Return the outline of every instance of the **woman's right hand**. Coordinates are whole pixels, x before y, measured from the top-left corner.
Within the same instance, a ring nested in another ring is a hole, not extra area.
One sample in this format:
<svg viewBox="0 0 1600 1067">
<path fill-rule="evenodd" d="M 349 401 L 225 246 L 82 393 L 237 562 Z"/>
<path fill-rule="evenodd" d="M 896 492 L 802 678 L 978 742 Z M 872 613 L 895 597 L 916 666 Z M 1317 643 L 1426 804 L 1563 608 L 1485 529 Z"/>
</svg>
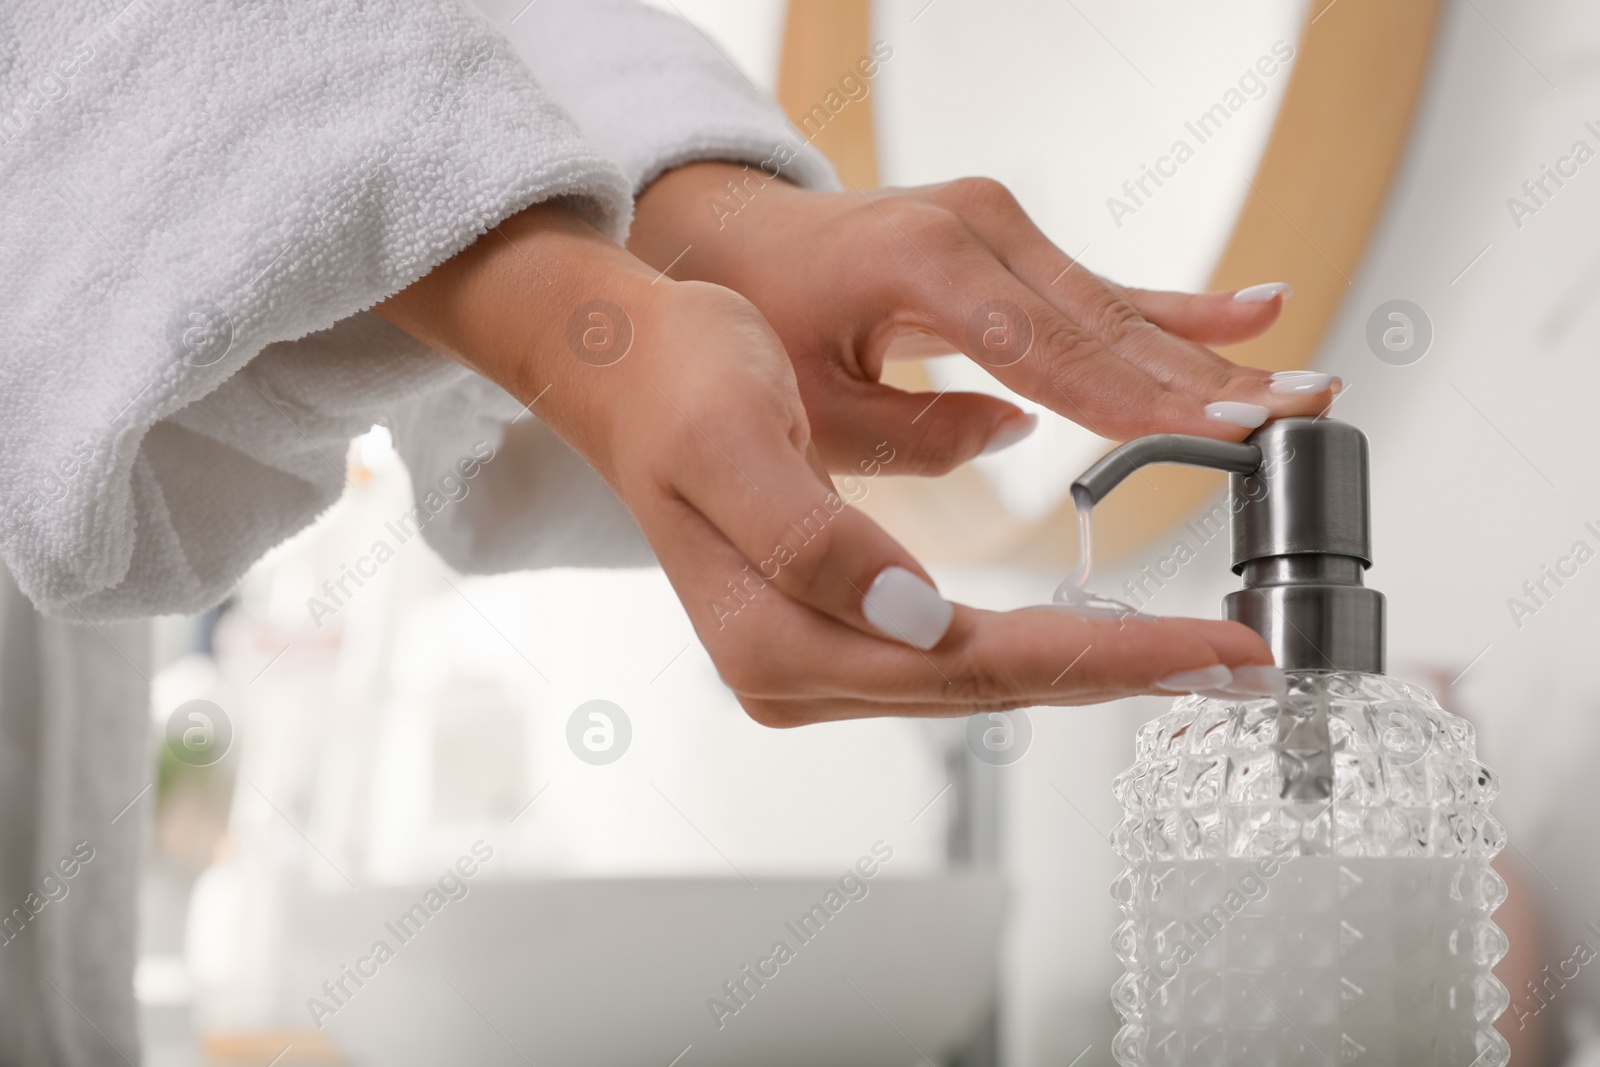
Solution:
<svg viewBox="0 0 1600 1067">
<path fill-rule="evenodd" d="M 1176 619 L 1090 620 L 1043 608 L 997 613 L 947 603 L 910 553 L 836 491 L 816 454 L 790 362 L 777 337 L 753 305 L 727 288 L 661 277 L 563 208 L 546 204 L 519 215 L 375 310 L 430 345 L 483 373 L 523 401 L 592 464 L 628 506 L 652 546 L 722 677 L 754 719 L 774 726 L 882 714 L 957 715 L 1035 705 L 1093 703 L 1133 694 L 1191 688 L 1263 692 L 1280 684 L 1260 637 L 1237 623 Z M 858 458 L 843 487 L 857 500 L 879 471 L 891 471 L 905 444 L 886 439 Z"/>
</svg>

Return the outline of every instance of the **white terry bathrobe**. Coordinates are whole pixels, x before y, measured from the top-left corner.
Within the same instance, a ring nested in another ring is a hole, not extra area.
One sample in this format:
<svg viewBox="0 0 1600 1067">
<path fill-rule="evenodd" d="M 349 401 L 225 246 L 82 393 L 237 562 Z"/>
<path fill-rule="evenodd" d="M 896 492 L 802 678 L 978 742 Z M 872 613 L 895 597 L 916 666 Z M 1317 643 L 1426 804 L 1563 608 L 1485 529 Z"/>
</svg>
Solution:
<svg viewBox="0 0 1600 1067">
<path fill-rule="evenodd" d="M 0 774 L 0 952 L 0 1067 L 137 1062 L 133 990 L 136 852 L 149 799 L 148 639 L 137 619 L 215 605 L 262 553 L 314 519 L 340 496 L 348 439 L 386 421 L 416 484 L 430 484 L 482 438 L 520 457 L 485 469 L 471 496 L 424 528 L 430 543 L 457 569 L 481 573 L 564 563 L 622 564 L 649 560 L 640 532 L 597 475 L 537 421 L 522 418 L 510 396 L 366 312 L 525 206 L 560 197 L 617 240 L 626 236 L 634 194 L 664 169 L 697 159 L 768 160 L 781 142 L 795 155 L 784 175 L 806 186 L 831 186 L 829 167 L 696 29 L 630 0 L 541 0 L 491 20 L 462 0 L 86 0 L 13 0 L 0 9 L 0 557 Z M 62 880 L 75 847 L 94 854 Z"/>
</svg>

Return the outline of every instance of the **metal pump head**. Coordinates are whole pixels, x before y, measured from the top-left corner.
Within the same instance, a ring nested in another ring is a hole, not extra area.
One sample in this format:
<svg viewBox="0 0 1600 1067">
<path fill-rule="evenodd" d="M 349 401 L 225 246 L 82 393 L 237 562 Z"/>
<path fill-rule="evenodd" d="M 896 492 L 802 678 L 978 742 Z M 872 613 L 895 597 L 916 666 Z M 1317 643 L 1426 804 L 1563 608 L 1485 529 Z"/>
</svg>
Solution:
<svg viewBox="0 0 1600 1067">
<path fill-rule="evenodd" d="M 1153 463 L 1176 463 L 1230 471 L 1233 570 L 1244 578 L 1244 587 L 1224 598 L 1225 617 L 1251 627 L 1268 642 L 1280 667 L 1291 670 L 1345 670 L 1382 674 L 1384 667 L 1384 597 L 1363 585 L 1363 573 L 1371 563 L 1367 440 L 1354 426 L 1324 418 L 1285 418 L 1265 425 L 1241 444 L 1183 435 L 1156 435 L 1131 441 L 1115 449 L 1073 483 L 1073 499 L 1097 503 L 1135 469 Z"/>
</svg>

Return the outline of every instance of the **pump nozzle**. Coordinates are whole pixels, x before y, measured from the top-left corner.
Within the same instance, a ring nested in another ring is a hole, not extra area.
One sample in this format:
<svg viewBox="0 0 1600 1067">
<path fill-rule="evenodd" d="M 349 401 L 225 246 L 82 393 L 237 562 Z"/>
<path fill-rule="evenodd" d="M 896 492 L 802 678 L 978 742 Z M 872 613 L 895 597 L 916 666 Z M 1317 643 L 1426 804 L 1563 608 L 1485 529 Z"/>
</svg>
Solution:
<svg viewBox="0 0 1600 1067">
<path fill-rule="evenodd" d="M 1367 439 L 1355 426 L 1325 418 L 1289 418 L 1266 424 L 1243 444 L 1183 435 L 1153 435 L 1120 445 L 1082 475 L 1071 486 L 1075 502 L 1098 503 L 1137 468 L 1154 463 L 1175 463 L 1231 471 L 1233 570 L 1244 577 L 1244 588 L 1225 598 L 1225 615 L 1258 631 L 1272 648 L 1278 665 L 1286 669 L 1343 670 L 1383 673 L 1384 596 L 1363 585 L 1363 572 L 1370 564 Z"/>
<path fill-rule="evenodd" d="M 1167 463 L 1206 467 L 1239 474 L 1251 474 L 1262 465 L 1262 453 L 1257 446 L 1195 436 L 1172 434 L 1158 434 L 1135 439 L 1115 448 L 1076 480 L 1072 486 L 1073 500 L 1078 501 L 1086 494 L 1090 503 L 1097 504 L 1119 484 L 1139 468 L 1156 463 Z"/>
</svg>

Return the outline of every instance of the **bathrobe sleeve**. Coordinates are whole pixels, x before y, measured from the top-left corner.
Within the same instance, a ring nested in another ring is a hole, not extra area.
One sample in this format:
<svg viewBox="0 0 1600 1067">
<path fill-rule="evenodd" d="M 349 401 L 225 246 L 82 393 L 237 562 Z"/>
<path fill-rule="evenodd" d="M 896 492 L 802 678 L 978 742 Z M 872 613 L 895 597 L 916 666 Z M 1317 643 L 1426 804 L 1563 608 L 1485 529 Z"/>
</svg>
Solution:
<svg viewBox="0 0 1600 1067">
<path fill-rule="evenodd" d="M 508 38 L 545 87 L 597 146 L 620 163 L 638 193 L 665 170 L 695 161 L 720 160 L 762 166 L 803 187 L 830 190 L 840 188 L 831 166 L 767 94 L 759 90 L 702 31 L 675 15 L 634 0 L 537 0 L 506 27 Z"/>
<path fill-rule="evenodd" d="M 635 195 L 666 169 L 702 159 L 748 163 L 808 188 L 831 189 L 839 187 L 829 163 L 785 117 L 775 102 L 754 86 L 700 30 L 674 14 L 630 0 L 476 0 L 553 99 L 571 115 L 590 142 L 618 163 Z M 466 499 L 443 509 L 424 530 L 432 546 L 455 567 L 466 572 L 491 572 L 567 563 L 626 565 L 652 561 L 632 519 L 590 469 L 534 419 L 523 415 L 505 435 L 492 463 L 484 466 Z M 397 447 L 412 475 L 419 499 L 444 484 L 470 449 L 495 440 L 507 410 L 492 403 L 498 391 L 480 380 L 441 398 L 408 406 L 394 425 Z"/>
<path fill-rule="evenodd" d="M 517 438 L 518 464 L 480 465 L 474 492 L 428 523 L 486 531 L 486 549 L 475 557 L 476 535 L 456 535 L 457 561 L 475 569 L 563 561 L 577 546 L 602 563 L 648 558 L 635 527 L 589 469 L 504 393 L 365 312 L 527 205 L 559 197 L 618 240 L 629 225 L 631 180 L 582 135 L 490 23 L 462 0 L 274 0 L 246 5 L 227 0 L 14 0 L 0 9 L 0 552 L 24 593 L 50 616 L 94 621 L 200 609 L 218 602 L 259 555 L 322 513 L 344 489 L 347 441 L 383 419 L 405 452 L 455 466 Z M 525 499 L 542 493 L 554 526 L 548 537 L 530 511 L 504 508 L 514 473 Z"/>
</svg>

